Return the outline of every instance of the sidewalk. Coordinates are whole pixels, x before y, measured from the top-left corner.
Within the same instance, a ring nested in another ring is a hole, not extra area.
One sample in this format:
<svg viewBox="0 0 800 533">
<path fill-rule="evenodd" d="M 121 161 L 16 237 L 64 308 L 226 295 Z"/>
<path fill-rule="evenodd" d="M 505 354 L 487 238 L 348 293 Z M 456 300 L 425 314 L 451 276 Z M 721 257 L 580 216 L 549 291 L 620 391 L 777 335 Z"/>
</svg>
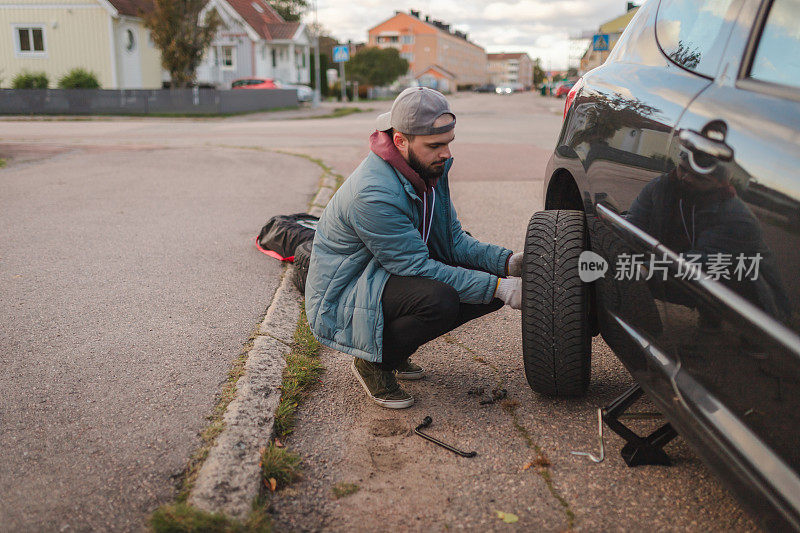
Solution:
<svg viewBox="0 0 800 533">
<path fill-rule="evenodd" d="M 320 358 L 328 370 L 308 401 L 301 408 L 294 433 L 285 444 L 303 458 L 303 480 L 276 495 L 271 506 L 277 531 L 445 531 L 457 528 L 472 531 L 565 531 L 569 530 L 748 531 L 756 528 L 683 441 L 677 438 L 667 449 L 676 466 L 627 468 L 619 454 L 623 442 L 613 434 L 606 438 L 606 460 L 600 465 L 570 454 L 572 450 L 597 452 L 596 409 L 627 389 L 634 381 L 599 337 L 593 343 L 593 380 L 587 397 L 577 400 L 549 400 L 532 393 L 525 379 L 522 363 L 519 312 L 506 308 L 466 325 L 422 347 L 412 359 L 427 370 L 425 380 L 401 383 L 416 399 L 415 405 L 405 410 L 386 410 L 369 401 L 349 369 L 351 357 L 326 348 Z M 463 223 L 478 238 L 521 249 L 519 229 L 526 222 L 527 198 L 537 194 L 534 184 L 505 182 L 455 182 L 451 188 Z M 425 415 L 434 418 L 426 432 L 465 451 L 477 451 L 475 459 L 461 458 L 412 434 Z M 509 396 L 503 401 L 481 406 L 495 388 L 506 388 Z M 337 499 L 333 490 L 346 484 L 356 485 L 358 492 Z M 497 511 L 517 516 L 513 526 L 499 519 Z M 642 401 L 636 411 L 653 411 L 652 405 Z M 504 206 L 502 217 L 486 206 Z M 643 421 L 640 429 L 658 421 Z"/>
<path fill-rule="evenodd" d="M 666 448 L 676 465 L 669 468 L 650 466 L 628 469 L 619 454 L 623 441 L 612 433 L 606 437 L 606 460 L 600 465 L 570 454 L 571 450 L 597 452 L 596 409 L 626 390 L 634 381 L 599 336 L 593 340 L 593 381 L 586 397 L 578 400 L 549 400 L 533 393 L 524 378 L 519 312 L 506 308 L 470 323 L 422 347 L 413 359 L 428 371 L 425 380 L 402 383 L 417 401 L 406 410 L 385 410 L 369 401 L 349 370 L 351 357 L 325 348 L 320 356 L 327 372 L 300 411 L 295 431 L 285 444 L 303 458 L 303 480 L 276 494 L 271 503 L 276 530 L 325 531 L 444 531 L 454 529 L 477 531 L 655 530 L 662 531 L 752 531 L 757 529 L 681 438 Z M 564 102 L 553 99 L 460 96 L 452 104 L 459 114 L 452 193 L 462 224 L 479 239 L 521 251 L 528 217 L 541 206 L 540 177 Z M 477 456 L 471 459 L 459 457 L 412 434 L 426 415 L 434 420 L 426 432 Z M 495 388 L 506 388 L 509 396 L 502 402 L 480 405 Z M 316 152 L 332 156 L 339 171 L 346 174 L 344 158 L 327 147 Z M 496 512 L 514 514 L 515 524 L 504 523 Z M 655 425 L 658 420 L 636 421 L 639 431 Z M 644 400 L 634 410 L 651 412 L 654 407 Z M 337 498 L 335 490 L 347 487 L 355 493 Z M 522 111 L 516 118 L 506 113 L 515 106 Z"/>
</svg>

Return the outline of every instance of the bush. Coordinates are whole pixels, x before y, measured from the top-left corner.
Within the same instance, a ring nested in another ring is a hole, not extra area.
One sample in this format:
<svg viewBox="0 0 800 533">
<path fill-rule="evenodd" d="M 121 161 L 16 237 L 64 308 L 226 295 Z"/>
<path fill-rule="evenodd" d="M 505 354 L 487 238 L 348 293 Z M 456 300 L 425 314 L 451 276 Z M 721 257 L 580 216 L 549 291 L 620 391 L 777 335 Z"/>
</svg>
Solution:
<svg viewBox="0 0 800 533">
<path fill-rule="evenodd" d="M 12 89 L 47 89 L 49 82 L 47 75 L 43 72 L 34 72 L 22 71 L 13 78 L 12 85 Z"/>
<path fill-rule="evenodd" d="M 76 68 L 71 70 L 61 78 L 58 83 L 58 87 L 62 89 L 97 89 L 101 87 L 94 73 L 85 70 L 81 68 Z"/>
</svg>

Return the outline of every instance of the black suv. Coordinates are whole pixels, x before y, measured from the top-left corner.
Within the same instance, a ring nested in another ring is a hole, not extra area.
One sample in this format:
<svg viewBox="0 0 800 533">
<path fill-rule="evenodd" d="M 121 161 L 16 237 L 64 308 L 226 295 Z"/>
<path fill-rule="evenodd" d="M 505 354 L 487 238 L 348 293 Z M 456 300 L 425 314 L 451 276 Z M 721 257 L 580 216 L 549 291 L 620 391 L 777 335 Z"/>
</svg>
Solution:
<svg viewBox="0 0 800 533">
<path fill-rule="evenodd" d="M 669 463 L 660 447 L 678 432 L 721 477 L 766 529 L 800 529 L 800 223 L 800 0 L 649 0 L 638 11 L 604 65 L 586 74 L 571 90 L 566 102 L 564 123 L 545 177 L 545 210 L 532 216 L 526 238 L 523 283 L 523 345 L 526 376 L 534 391 L 553 396 L 584 395 L 590 380 L 591 337 L 600 334 L 639 384 L 602 412 L 607 423 L 630 442 L 622 451 L 628 464 Z M 638 437 L 615 419 L 644 390 L 670 422 L 649 437 Z"/>
</svg>

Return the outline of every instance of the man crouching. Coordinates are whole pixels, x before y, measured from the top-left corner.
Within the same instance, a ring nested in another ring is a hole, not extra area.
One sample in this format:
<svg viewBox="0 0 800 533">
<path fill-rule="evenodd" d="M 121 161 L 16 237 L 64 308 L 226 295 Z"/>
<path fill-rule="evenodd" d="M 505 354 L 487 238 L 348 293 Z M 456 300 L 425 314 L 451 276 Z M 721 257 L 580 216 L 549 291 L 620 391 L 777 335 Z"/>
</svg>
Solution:
<svg viewBox="0 0 800 533">
<path fill-rule="evenodd" d="M 431 89 L 419 87 L 405 89 L 395 100 L 390 111 L 378 117 L 376 130 L 370 137 L 370 153 L 337 191 L 322 214 L 315 236 L 305 292 L 308 321 L 316 337 L 322 344 L 355 356 L 351 369 L 369 397 L 385 408 L 411 407 L 415 399 L 401 388 L 396 379 L 421 379 L 425 370 L 408 360 L 418 347 L 471 320 L 501 308 L 505 303 L 518 310 L 521 305 L 521 280 L 504 276 L 521 276 L 522 256 L 502 247 L 477 241 L 463 230 L 451 202 L 447 175 L 453 160 L 448 146 L 454 139 L 456 118 L 443 94 Z"/>
</svg>

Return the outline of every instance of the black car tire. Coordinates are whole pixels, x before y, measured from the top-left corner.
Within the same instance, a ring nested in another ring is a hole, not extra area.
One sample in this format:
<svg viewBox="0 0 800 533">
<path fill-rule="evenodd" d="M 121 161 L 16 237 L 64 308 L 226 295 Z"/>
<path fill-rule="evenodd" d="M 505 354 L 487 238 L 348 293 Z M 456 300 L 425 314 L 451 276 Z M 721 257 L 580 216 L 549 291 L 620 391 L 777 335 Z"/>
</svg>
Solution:
<svg viewBox="0 0 800 533">
<path fill-rule="evenodd" d="M 549 210 L 535 213 L 530 220 L 525 241 L 522 281 L 522 333 L 525 374 L 531 388 L 541 394 L 560 397 L 584 395 L 588 388 L 591 371 L 591 339 L 588 312 L 589 286 L 580 280 L 578 268 L 579 255 L 586 247 L 586 228 L 584 215 L 581 211 L 565 210 Z"/>
<path fill-rule="evenodd" d="M 304 294 L 306 281 L 309 267 L 313 240 L 309 240 L 299 244 L 295 250 L 294 260 L 293 262 L 294 268 L 292 281 L 300 292 L 302 294 Z"/>
</svg>

